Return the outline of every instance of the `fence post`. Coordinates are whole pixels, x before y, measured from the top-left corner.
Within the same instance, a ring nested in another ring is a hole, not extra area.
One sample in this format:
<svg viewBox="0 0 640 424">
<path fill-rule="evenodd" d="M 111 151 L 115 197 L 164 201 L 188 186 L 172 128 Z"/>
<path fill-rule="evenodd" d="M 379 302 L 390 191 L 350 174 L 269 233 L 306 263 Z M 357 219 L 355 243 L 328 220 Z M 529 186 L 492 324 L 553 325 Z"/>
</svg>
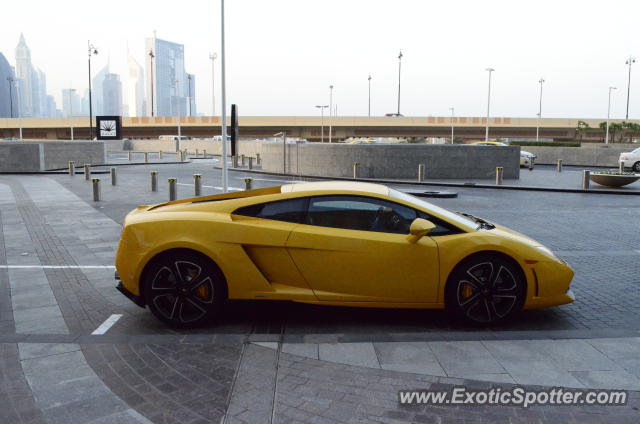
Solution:
<svg viewBox="0 0 640 424">
<path fill-rule="evenodd" d="M 93 200 L 96 201 L 100 201 L 100 179 L 98 178 L 94 178 L 90 181 L 92 181 L 93 195 Z"/>
<path fill-rule="evenodd" d="M 175 178 L 170 178 L 168 179 L 169 189 L 169 200 L 171 201 L 176 200 L 177 194 L 177 179 Z"/>
<path fill-rule="evenodd" d="M 251 178 L 246 178 L 244 179 L 245 185 L 245 190 L 251 190 L 252 188 L 252 183 L 253 179 Z"/>
<path fill-rule="evenodd" d="M 425 175 L 425 165 L 423 164 L 419 164 L 418 171 L 418 181 L 420 182 L 424 181 Z"/>
<path fill-rule="evenodd" d="M 111 184 L 115 186 L 116 184 L 117 186 L 117 178 L 116 169 L 115 167 L 111 167 L 110 170 L 111 180 Z"/>
<path fill-rule="evenodd" d="M 152 171 L 150 172 L 151 182 L 151 191 L 153 192 L 157 192 L 157 178 L 158 172 L 156 171 Z"/>
<path fill-rule="evenodd" d="M 70 176 L 74 176 L 75 174 L 75 162 L 73 161 L 69 161 L 69 167 L 68 172 Z"/>
<path fill-rule="evenodd" d="M 503 167 L 496 167 L 496 185 L 502 185 L 503 181 Z"/>
<path fill-rule="evenodd" d="M 194 193 L 196 197 L 201 195 L 202 188 L 202 184 L 201 180 L 202 176 L 201 174 L 195 174 L 193 175 L 194 179 Z"/>
<path fill-rule="evenodd" d="M 582 189 L 589 189 L 590 183 L 590 170 L 583 170 L 582 181 Z"/>
</svg>

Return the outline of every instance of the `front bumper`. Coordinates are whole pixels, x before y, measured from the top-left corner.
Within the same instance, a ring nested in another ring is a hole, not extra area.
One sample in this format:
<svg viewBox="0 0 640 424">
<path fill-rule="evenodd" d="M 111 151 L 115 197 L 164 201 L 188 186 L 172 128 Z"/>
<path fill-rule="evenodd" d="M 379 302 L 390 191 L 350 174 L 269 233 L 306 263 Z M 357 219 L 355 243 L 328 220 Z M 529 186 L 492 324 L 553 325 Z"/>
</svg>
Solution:
<svg viewBox="0 0 640 424">
<path fill-rule="evenodd" d="M 132 302 L 144 309 L 146 305 L 143 298 L 140 296 L 135 295 L 127 290 L 123 285 L 120 278 L 118 271 L 115 271 L 114 277 L 117 282 L 116 289 L 122 293 L 125 297 L 129 298 Z"/>
</svg>

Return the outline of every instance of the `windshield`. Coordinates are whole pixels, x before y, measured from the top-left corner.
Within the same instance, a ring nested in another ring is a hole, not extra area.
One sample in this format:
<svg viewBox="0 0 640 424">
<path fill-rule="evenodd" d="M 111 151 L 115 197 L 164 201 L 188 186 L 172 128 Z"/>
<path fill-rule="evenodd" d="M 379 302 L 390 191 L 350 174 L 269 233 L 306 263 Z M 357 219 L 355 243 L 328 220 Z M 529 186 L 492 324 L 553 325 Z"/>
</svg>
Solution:
<svg viewBox="0 0 640 424">
<path fill-rule="evenodd" d="M 631 152 L 635 154 L 640 154 L 640 148 L 638 148 L 634 150 Z"/>
<path fill-rule="evenodd" d="M 469 217 L 463 216 L 440 207 L 425 201 L 417 197 L 404 192 L 401 192 L 394 189 L 389 189 L 389 195 L 391 196 L 408 202 L 413 204 L 419 208 L 431 211 L 455 225 L 457 224 L 469 227 L 476 228 L 477 224 L 474 220 Z"/>
</svg>

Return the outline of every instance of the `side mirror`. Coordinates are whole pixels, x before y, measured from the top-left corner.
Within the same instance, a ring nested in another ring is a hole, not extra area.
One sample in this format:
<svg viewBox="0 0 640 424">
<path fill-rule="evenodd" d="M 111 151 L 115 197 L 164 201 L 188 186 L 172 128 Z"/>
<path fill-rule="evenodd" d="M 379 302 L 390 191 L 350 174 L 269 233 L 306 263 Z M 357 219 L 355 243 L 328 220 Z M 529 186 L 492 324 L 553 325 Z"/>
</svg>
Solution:
<svg viewBox="0 0 640 424">
<path fill-rule="evenodd" d="M 421 218 L 417 218 L 411 223 L 410 230 L 410 234 L 407 240 L 411 243 L 415 243 L 421 238 L 429 234 L 435 227 L 433 223 L 427 220 Z"/>
</svg>

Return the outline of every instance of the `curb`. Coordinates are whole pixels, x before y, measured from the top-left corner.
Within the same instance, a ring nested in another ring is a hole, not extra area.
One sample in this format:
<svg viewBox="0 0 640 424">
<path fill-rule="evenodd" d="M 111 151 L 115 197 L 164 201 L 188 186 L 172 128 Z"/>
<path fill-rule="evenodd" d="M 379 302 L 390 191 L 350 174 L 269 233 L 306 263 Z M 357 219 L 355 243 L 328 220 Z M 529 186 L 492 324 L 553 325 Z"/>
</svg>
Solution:
<svg viewBox="0 0 640 424">
<path fill-rule="evenodd" d="M 532 191 L 587 194 L 602 194 L 625 195 L 631 195 L 640 196 L 640 190 L 636 191 L 622 191 L 603 189 L 576 189 L 528 186 L 498 185 L 471 183 L 422 182 L 403 180 L 373 179 L 340 177 L 329 177 L 309 175 L 300 175 L 252 170 L 241 168 L 227 168 L 231 171 L 253 173 L 263 175 L 272 175 L 289 177 L 308 178 L 327 180 L 354 181 L 377 183 L 387 184 L 402 185 L 431 186 L 465 188 L 477 188 L 501 190 Z M 217 166 L 213 169 L 222 169 Z"/>
</svg>

